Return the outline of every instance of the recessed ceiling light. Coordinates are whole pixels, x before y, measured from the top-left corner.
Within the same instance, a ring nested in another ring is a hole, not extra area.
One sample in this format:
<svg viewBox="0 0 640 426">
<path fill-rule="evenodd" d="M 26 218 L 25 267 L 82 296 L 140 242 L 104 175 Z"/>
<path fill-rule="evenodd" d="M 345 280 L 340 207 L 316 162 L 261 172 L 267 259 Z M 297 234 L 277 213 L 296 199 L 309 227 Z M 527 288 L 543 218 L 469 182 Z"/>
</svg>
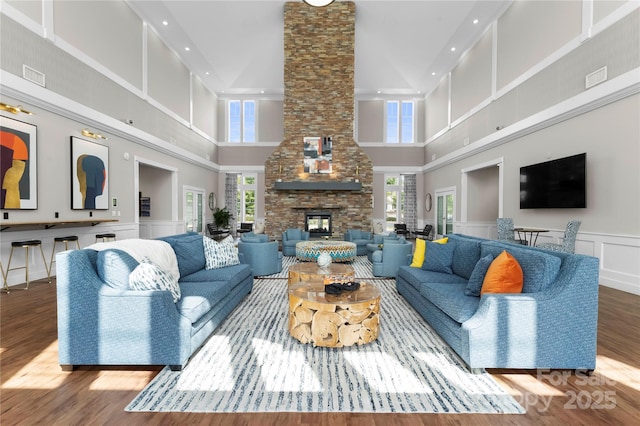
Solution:
<svg viewBox="0 0 640 426">
<path fill-rule="evenodd" d="M 190 51 L 190 49 L 187 45 L 187 47 L 185 47 L 185 51 Z"/>
<path fill-rule="evenodd" d="M 450 52 L 453 52 L 457 49 L 454 47 L 453 46 L 450 50 L 452 51 Z"/>
<path fill-rule="evenodd" d="M 419 90 L 418 89 L 417 94 L 420 94 L 422 92 Z"/>
<path fill-rule="evenodd" d="M 209 75 L 211 74 L 207 71 L 206 70 L 205 75 Z"/>
<path fill-rule="evenodd" d="M 382 92 L 379 90 L 376 92 L 379 94 Z"/>
<path fill-rule="evenodd" d="M 261 94 L 264 94 L 265 93 L 264 90 L 261 90 Z"/>
<path fill-rule="evenodd" d="M 476 24 L 480 21 L 478 19 L 474 19 L 473 22 L 473 24 Z"/>
<path fill-rule="evenodd" d="M 432 72 L 431 75 L 434 76 L 436 75 L 436 72 Z"/>
<path fill-rule="evenodd" d="M 169 21 L 163 20 L 162 23 L 164 26 L 168 26 L 169 23 L 167 22 Z"/>
</svg>

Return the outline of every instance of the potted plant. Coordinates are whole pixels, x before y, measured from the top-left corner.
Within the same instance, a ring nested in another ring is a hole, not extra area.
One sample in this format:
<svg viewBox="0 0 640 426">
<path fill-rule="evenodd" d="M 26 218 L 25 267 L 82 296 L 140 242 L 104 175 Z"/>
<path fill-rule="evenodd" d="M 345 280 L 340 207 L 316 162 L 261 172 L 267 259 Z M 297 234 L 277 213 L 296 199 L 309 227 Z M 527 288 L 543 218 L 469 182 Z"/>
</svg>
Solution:
<svg viewBox="0 0 640 426">
<path fill-rule="evenodd" d="M 233 218 L 230 212 L 225 207 L 221 209 L 220 208 L 216 208 L 213 214 L 215 224 L 218 229 L 228 229 L 230 225 L 230 222 Z"/>
</svg>

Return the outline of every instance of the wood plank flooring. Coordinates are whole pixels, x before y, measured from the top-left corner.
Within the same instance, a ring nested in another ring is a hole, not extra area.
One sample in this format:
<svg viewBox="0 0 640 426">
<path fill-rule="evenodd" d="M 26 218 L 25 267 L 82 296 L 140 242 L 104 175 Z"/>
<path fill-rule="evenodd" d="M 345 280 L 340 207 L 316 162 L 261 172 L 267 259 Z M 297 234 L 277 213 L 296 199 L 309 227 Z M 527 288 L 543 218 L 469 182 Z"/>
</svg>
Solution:
<svg viewBox="0 0 640 426">
<path fill-rule="evenodd" d="M 640 297 L 604 287 L 600 287 L 597 370 L 591 377 L 580 376 L 571 371 L 536 372 L 530 371 L 490 370 L 491 375 L 527 409 L 526 415 L 471 415 L 324 413 L 261 413 L 239 414 L 128 413 L 123 409 L 162 367 L 123 368 L 86 367 L 70 372 L 61 371 L 57 358 L 56 303 L 55 283 L 35 282 L 29 291 L 15 291 L 0 296 L 0 380 L 0 421 L 1 425 L 125 425 L 149 424 L 236 425 L 441 425 L 559 425 L 631 425 L 640 423 Z"/>
</svg>

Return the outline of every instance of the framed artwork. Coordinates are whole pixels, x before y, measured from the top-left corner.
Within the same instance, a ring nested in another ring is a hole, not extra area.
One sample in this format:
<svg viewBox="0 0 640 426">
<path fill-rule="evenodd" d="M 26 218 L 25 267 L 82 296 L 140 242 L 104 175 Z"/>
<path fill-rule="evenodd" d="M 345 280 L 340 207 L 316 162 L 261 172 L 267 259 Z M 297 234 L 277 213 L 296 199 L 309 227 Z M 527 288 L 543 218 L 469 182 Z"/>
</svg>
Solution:
<svg viewBox="0 0 640 426">
<path fill-rule="evenodd" d="M 304 173 L 332 173 L 332 137 L 304 137 Z"/>
<path fill-rule="evenodd" d="M 108 157 L 109 152 L 108 147 L 100 144 L 75 137 L 71 137 L 71 209 L 105 210 L 109 208 L 108 182 L 109 178 Z"/>
<path fill-rule="evenodd" d="M 37 209 L 37 147 L 36 126 L 13 119 L 0 116 L 0 143 L 1 147 L 0 160 L 0 172 L 1 186 L 0 209 Z"/>
</svg>

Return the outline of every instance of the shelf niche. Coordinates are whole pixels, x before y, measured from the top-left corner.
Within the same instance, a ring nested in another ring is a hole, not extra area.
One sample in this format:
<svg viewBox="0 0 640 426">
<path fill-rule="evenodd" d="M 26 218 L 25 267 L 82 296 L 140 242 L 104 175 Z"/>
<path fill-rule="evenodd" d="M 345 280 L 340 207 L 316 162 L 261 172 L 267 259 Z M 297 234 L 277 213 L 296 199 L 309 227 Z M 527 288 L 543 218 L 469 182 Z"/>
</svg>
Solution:
<svg viewBox="0 0 640 426">
<path fill-rule="evenodd" d="M 362 184 L 359 182 L 341 182 L 333 181 L 311 182 L 296 181 L 284 182 L 280 182 L 276 181 L 274 184 L 274 189 L 277 190 L 304 191 L 358 191 L 362 189 Z"/>
</svg>

